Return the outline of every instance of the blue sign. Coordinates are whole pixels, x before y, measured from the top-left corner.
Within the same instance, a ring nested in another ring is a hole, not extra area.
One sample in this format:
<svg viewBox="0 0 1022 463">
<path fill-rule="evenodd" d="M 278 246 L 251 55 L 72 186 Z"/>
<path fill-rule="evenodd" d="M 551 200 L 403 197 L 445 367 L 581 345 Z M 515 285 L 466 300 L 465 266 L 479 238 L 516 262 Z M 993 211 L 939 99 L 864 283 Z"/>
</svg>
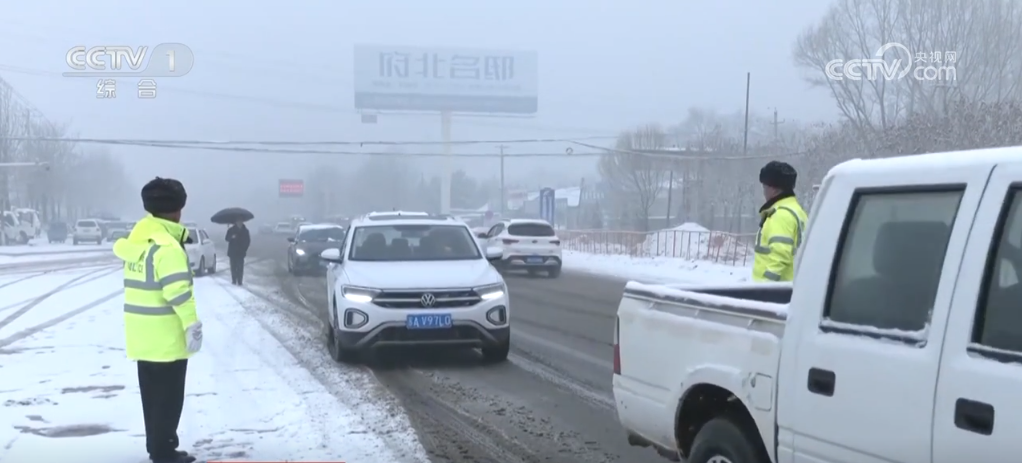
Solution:
<svg viewBox="0 0 1022 463">
<path fill-rule="evenodd" d="M 540 190 L 539 202 L 540 210 L 540 218 L 553 225 L 555 224 L 555 190 L 551 188 L 544 188 Z"/>
</svg>

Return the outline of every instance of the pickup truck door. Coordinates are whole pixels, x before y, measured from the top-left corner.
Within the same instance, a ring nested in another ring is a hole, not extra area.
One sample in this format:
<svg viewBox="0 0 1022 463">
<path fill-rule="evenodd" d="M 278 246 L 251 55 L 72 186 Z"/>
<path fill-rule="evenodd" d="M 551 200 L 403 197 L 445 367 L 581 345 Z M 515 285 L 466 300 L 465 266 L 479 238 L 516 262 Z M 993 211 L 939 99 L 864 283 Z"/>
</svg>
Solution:
<svg viewBox="0 0 1022 463">
<path fill-rule="evenodd" d="M 943 336 L 960 263 L 973 218 L 991 169 L 987 167 L 932 170 L 907 180 L 902 173 L 877 172 L 869 176 L 837 178 L 827 191 L 826 207 L 818 208 L 814 228 L 801 266 L 818 270 L 799 273 L 791 306 L 794 313 L 787 328 L 781 363 L 794 362 L 782 371 L 778 415 L 779 434 L 778 461 L 788 463 L 922 463 L 931 461 L 931 428 L 934 396 Z M 825 236 L 828 244 L 813 243 Z"/>
<path fill-rule="evenodd" d="M 964 461 L 1006 461 L 1017 458 L 1022 430 L 1022 283 L 1022 164 L 999 165 L 994 171 L 980 206 L 961 268 L 944 345 L 935 403 L 933 430 L 933 463 L 958 463 Z"/>
</svg>

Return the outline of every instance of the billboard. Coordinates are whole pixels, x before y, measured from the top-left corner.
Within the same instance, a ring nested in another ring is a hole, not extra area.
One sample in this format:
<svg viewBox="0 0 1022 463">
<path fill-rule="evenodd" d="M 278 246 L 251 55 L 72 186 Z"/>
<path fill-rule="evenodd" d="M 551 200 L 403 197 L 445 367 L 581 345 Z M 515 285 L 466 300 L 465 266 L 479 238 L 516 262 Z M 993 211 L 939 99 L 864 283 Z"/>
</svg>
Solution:
<svg viewBox="0 0 1022 463">
<path fill-rule="evenodd" d="M 380 110 L 441 111 L 520 114 L 535 114 L 538 110 L 538 58 L 536 52 L 442 48 L 426 48 L 403 46 L 357 45 L 354 50 L 355 109 Z"/>
<path fill-rule="evenodd" d="M 304 181 L 299 179 L 280 179 L 278 187 L 279 197 L 284 198 L 302 197 L 304 194 Z"/>
</svg>

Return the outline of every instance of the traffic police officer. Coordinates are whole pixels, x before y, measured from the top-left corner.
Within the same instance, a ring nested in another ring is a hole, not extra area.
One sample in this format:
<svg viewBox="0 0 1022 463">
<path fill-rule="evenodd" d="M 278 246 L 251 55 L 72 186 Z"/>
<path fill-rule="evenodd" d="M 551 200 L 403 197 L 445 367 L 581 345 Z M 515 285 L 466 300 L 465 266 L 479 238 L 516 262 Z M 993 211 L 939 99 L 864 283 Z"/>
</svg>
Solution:
<svg viewBox="0 0 1022 463">
<path fill-rule="evenodd" d="M 137 222 L 128 237 L 117 240 L 113 248 L 115 255 L 124 261 L 124 314 L 127 356 L 137 362 L 138 378 L 144 418 L 147 450 L 153 463 L 191 463 L 197 459 L 178 449 L 179 441 L 177 432 L 184 401 L 187 359 L 202 347 L 202 325 L 197 316 L 190 265 L 183 246 L 189 232 L 179 222 L 187 197 L 184 187 L 178 180 L 157 178 L 144 185 L 141 194 L 144 209 L 150 214 Z"/>
<path fill-rule="evenodd" d="M 753 281 L 792 281 L 794 277 L 794 256 L 802 242 L 808 216 L 798 202 L 794 192 L 797 176 L 795 169 L 789 164 L 778 161 L 771 161 L 761 169 L 759 176 L 766 202 L 759 210 L 761 221 L 754 249 L 755 255 L 753 274 Z"/>
</svg>

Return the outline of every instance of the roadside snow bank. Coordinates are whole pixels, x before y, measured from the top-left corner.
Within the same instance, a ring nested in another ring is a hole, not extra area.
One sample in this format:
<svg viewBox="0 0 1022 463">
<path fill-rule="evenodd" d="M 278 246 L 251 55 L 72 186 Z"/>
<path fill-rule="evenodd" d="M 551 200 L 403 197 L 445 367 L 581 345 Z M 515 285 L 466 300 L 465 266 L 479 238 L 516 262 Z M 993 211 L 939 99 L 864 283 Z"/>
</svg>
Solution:
<svg viewBox="0 0 1022 463">
<path fill-rule="evenodd" d="M 747 267 L 739 267 L 708 262 L 666 257 L 633 257 L 618 255 L 605 255 L 589 254 L 571 251 L 563 251 L 564 268 L 574 270 L 607 275 L 650 283 L 728 283 L 748 281 L 751 279 L 751 265 Z"/>
<path fill-rule="evenodd" d="M 212 279 L 196 280 L 196 295 L 204 324 L 205 344 L 202 351 L 189 361 L 186 406 L 179 431 L 182 447 L 203 460 L 422 462 L 428 461 L 405 417 L 385 404 L 363 403 L 356 411 L 307 371 L 272 335 L 255 322 L 229 292 Z M 71 454 L 97 461 L 132 463 L 146 461 L 143 425 L 135 365 L 123 356 L 122 297 L 115 297 L 100 306 L 0 348 L 0 374 L 4 379 L 0 397 L 0 461 L 57 461 Z M 75 308 L 75 304 L 41 304 L 29 311 L 48 320 Z M 391 436 L 377 433 L 383 419 L 394 422 Z M 119 285 L 121 275 L 114 273 L 97 293 L 109 292 L 109 284 Z M 334 365 L 339 374 L 358 374 L 353 368 L 345 371 Z M 80 303 L 103 296 L 82 297 Z M 12 334 L 5 329 L 0 338 Z"/>
</svg>

